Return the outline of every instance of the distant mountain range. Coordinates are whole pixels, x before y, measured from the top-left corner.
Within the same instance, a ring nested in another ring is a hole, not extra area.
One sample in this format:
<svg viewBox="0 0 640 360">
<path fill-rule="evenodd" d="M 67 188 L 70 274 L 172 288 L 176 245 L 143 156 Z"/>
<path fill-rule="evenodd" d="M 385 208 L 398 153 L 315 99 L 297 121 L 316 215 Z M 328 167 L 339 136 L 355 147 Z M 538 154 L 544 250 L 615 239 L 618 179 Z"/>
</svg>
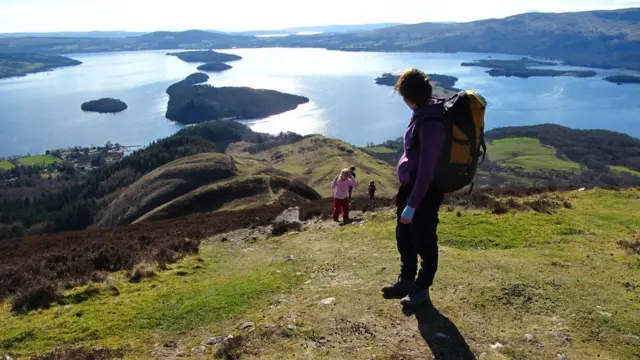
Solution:
<svg viewBox="0 0 640 360">
<path fill-rule="evenodd" d="M 145 32 L 110 31 L 92 31 L 88 32 L 47 32 L 43 33 L 39 32 L 25 33 L 0 33 L 0 38 L 17 37 L 51 37 L 68 38 L 66 37 L 75 38 L 111 38 L 134 37 L 140 36 L 146 34 Z"/>
<path fill-rule="evenodd" d="M 402 25 L 401 23 L 377 23 L 375 24 L 345 25 L 311 26 L 307 27 L 297 27 L 275 30 L 258 30 L 234 32 L 227 32 L 216 30 L 204 30 L 207 32 L 222 34 L 254 36 L 264 35 L 281 34 L 316 33 L 336 33 L 357 32 L 375 30 L 387 27 Z M 0 33 L 0 38 L 34 37 L 69 38 L 114 38 L 137 37 L 152 33 L 152 32 L 105 31 L 104 31 L 92 31 L 88 32 L 33 32 L 11 33 Z"/>
<path fill-rule="evenodd" d="M 500 19 L 492 19 L 463 23 L 428 23 L 382 27 L 386 24 L 363 25 L 358 28 L 346 26 L 311 27 L 288 29 L 297 32 L 310 32 L 324 30 L 323 34 L 302 36 L 294 35 L 279 37 L 260 37 L 197 30 L 181 32 L 155 32 L 137 37 L 77 38 L 61 38 L 57 37 L 39 38 L 20 37 L 0 38 L 0 52 L 35 52 L 49 54 L 135 50 L 191 48 L 274 47 L 313 47 L 347 51 L 470 52 L 517 54 L 562 60 L 571 65 L 605 68 L 622 68 L 640 70 L 640 8 L 618 10 L 565 13 L 528 13 Z M 363 26 L 381 27 L 366 31 Z"/>
<path fill-rule="evenodd" d="M 278 30 L 262 30 L 254 31 L 236 32 L 232 34 L 255 36 L 265 35 L 282 34 L 316 33 L 339 33 L 358 32 L 375 30 L 393 26 L 404 25 L 400 23 L 377 23 L 373 24 L 349 25 L 308 26 L 306 27 L 295 27 Z"/>
</svg>

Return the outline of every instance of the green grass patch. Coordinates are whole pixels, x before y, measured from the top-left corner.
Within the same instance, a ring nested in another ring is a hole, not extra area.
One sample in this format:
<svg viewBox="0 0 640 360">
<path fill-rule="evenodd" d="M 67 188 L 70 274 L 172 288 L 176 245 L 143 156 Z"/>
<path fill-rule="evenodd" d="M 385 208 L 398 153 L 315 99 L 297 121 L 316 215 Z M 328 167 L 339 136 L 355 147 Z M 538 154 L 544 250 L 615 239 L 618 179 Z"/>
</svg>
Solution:
<svg viewBox="0 0 640 360">
<path fill-rule="evenodd" d="M 133 348 L 127 357 L 147 359 L 154 350 L 158 358 L 172 358 L 181 350 L 189 357 L 197 357 L 191 351 L 206 337 L 231 334 L 242 339 L 243 358 L 280 359 L 286 358 L 325 359 L 329 358 L 380 359 L 411 358 L 412 354 L 431 355 L 419 331 L 434 325 L 430 331 L 446 332 L 445 320 L 417 324 L 415 317 L 404 317 L 398 303 L 380 297 L 380 286 L 395 280 L 400 264 L 395 241 L 395 216 L 393 210 L 364 215 L 361 224 L 343 227 L 329 222 L 308 225 L 305 232 L 251 242 L 236 241 L 204 243 L 200 258 L 188 258 L 138 284 L 130 284 L 122 273 L 96 286 L 100 291 L 97 295 L 86 286 L 65 293 L 65 298 L 84 300 L 67 308 L 59 306 L 17 317 L 8 312 L 9 303 L 0 304 L 0 353 L 35 354 L 66 346 Z M 590 190 L 557 194 L 573 204 L 545 215 L 531 211 L 497 215 L 478 210 L 442 210 L 439 230 L 441 250 L 439 268 L 431 294 L 434 305 L 460 331 L 475 354 L 489 352 L 488 359 L 521 358 L 539 360 L 556 358 L 560 352 L 570 359 L 591 359 L 595 353 L 602 359 L 631 359 L 637 357 L 640 341 L 640 256 L 626 253 L 617 243 L 620 239 L 636 239 L 640 232 L 640 188 L 621 191 Z M 237 326 L 246 321 L 256 322 L 254 331 L 240 331 Z M 320 300 L 334 296 L 337 302 L 328 306 L 317 305 Z M 165 341 L 175 341 L 179 348 L 164 348 Z M 504 348 L 489 349 L 495 342 L 506 344 Z M 523 341 L 524 334 L 533 334 L 534 341 Z M 119 295 L 107 290 L 107 286 L 117 286 Z M 345 348 L 344 344 L 361 349 L 356 352 Z M 210 348 L 204 358 L 215 358 Z"/>
<path fill-rule="evenodd" d="M 507 138 L 509 139 L 494 140 L 488 144 L 488 159 L 499 164 L 504 166 L 521 167 L 526 170 L 541 171 L 555 170 L 560 171 L 575 173 L 580 171 L 580 165 L 574 162 L 561 159 L 556 156 L 556 151 L 553 147 L 542 145 L 538 139 L 530 138 Z"/>
<path fill-rule="evenodd" d="M 34 156 L 22 158 L 18 160 L 21 165 L 30 166 L 46 166 L 57 163 L 62 162 L 62 160 L 56 157 L 49 155 L 36 155 Z"/>
<path fill-rule="evenodd" d="M 203 261 L 187 259 L 171 266 L 169 270 L 158 272 L 155 277 L 136 284 L 129 283 L 123 273 L 113 276 L 108 286 L 101 283 L 92 285 L 101 291 L 80 303 L 67 306 L 57 305 L 48 310 L 32 312 L 24 316 L 16 316 L 9 313 L 8 304 L 0 306 L 0 352 L 5 351 L 28 355 L 46 352 L 57 347 L 82 345 L 92 347 L 118 347 L 124 344 L 147 344 L 158 338 L 171 339 L 178 335 L 205 328 L 219 328 L 241 320 L 242 315 L 255 309 L 264 307 L 273 295 L 288 290 L 299 281 L 292 263 L 283 261 L 273 262 L 257 254 L 253 257 L 248 257 L 228 246 L 205 246 L 200 256 Z M 77 298 L 86 289 L 80 288 L 64 295 L 69 299 Z M 115 295 L 109 288 L 115 286 L 118 290 Z"/>
<path fill-rule="evenodd" d="M 623 166 L 610 166 L 611 171 L 619 173 L 625 173 L 630 174 L 636 176 L 640 176 L 640 172 L 635 170 L 633 170 Z"/>
<path fill-rule="evenodd" d="M 363 148 L 366 150 L 374 153 L 385 154 L 393 153 L 396 151 L 392 149 L 387 147 L 381 146 L 376 146 L 374 147 L 369 147 Z"/>
<path fill-rule="evenodd" d="M 15 167 L 11 162 L 7 161 L 0 161 L 0 170 L 10 170 L 14 168 Z"/>
</svg>

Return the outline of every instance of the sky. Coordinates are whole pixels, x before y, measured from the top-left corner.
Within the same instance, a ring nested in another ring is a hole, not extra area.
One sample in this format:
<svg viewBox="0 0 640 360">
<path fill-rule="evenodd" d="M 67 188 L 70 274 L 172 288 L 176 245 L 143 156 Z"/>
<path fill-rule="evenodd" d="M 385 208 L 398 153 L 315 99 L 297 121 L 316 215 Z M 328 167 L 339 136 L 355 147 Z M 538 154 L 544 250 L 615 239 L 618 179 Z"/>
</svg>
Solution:
<svg viewBox="0 0 640 360">
<path fill-rule="evenodd" d="M 499 18 L 529 11 L 556 12 L 622 8 L 640 6 L 640 0 L 539 0 L 535 2 L 526 0 L 459 0 L 447 2 L 437 2 L 424 0 L 223 0 L 0 0 L 0 33 L 21 32 L 88 31 L 98 30 L 105 31 L 121 30 L 143 32 L 161 30 L 174 31 L 192 29 L 235 31 L 266 29 L 282 29 L 287 27 L 388 22 L 410 23 L 452 21 L 464 22 L 488 18 Z"/>
</svg>

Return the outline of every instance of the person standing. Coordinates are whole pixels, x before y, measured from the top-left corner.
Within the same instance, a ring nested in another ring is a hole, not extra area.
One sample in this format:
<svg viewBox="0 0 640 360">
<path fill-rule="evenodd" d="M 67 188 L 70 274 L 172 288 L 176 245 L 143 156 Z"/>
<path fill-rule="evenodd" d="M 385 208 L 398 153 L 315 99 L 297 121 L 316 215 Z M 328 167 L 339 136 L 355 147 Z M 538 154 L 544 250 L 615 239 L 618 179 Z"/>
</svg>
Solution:
<svg viewBox="0 0 640 360">
<path fill-rule="evenodd" d="M 349 221 L 349 212 L 350 208 L 349 201 L 349 190 L 357 184 L 356 180 L 352 178 L 349 169 L 345 169 L 341 171 L 340 175 L 335 178 L 331 184 L 331 187 L 335 189 L 334 195 L 333 212 L 333 219 L 337 222 L 341 213 L 343 214 L 343 220 L 345 223 Z"/>
<path fill-rule="evenodd" d="M 371 181 L 368 188 L 370 200 L 373 200 L 375 197 L 376 188 L 375 181 Z"/>
<path fill-rule="evenodd" d="M 410 69 L 403 73 L 396 84 L 395 89 L 413 113 L 404 136 L 404 152 L 397 166 L 397 173 L 401 184 L 398 191 L 396 206 L 397 210 L 396 240 L 401 262 L 401 269 L 398 279 L 395 283 L 382 288 L 383 296 L 388 299 L 402 299 L 401 303 L 405 306 L 414 307 L 430 301 L 429 290 L 433 283 L 438 264 L 437 226 L 439 222 L 438 213 L 444 198 L 444 192 L 432 184 L 445 140 L 445 130 L 442 118 L 444 107 L 444 99 L 432 98 L 432 87 L 426 74 L 417 69 Z M 421 259 L 420 268 L 418 272 L 418 255 Z"/>
<path fill-rule="evenodd" d="M 349 170 L 348 168 L 350 176 L 355 180 L 356 180 L 356 169 L 355 167 L 351 167 Z M 351 201 L 353 189 L 355 187 L 351 186 L 349 188 L 349 202 Z"/>
</svg>

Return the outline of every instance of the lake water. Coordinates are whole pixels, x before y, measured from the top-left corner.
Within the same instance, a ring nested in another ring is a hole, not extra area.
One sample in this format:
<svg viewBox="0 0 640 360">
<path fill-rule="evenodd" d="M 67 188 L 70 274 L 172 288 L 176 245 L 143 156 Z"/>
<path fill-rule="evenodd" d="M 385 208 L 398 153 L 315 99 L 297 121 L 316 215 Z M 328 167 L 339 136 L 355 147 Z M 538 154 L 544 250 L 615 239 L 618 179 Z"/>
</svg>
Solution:
<svg viewBox="0 0 640 360">
<path fill-rule="evenodd" d="M 392 93 L 392 88 L 375 84 L 374 79 L 384 72 L 393 72 L 410 67 L 418 67 L 428 72 L 460 77 L 457 87 L 479 90 L 489 102 L 486 118 L 488 128 L 545 123 L 555 123 L 576 128 L 601 128 L 624 132 L 640 138 L 640 85 L 617 86 L 601 79 L 617 70 L 598 70 L 598 77 L 583 79 L 569 77 L 521 79 L 489 77 L 482 68 L 460 66 L 460 62 L 491 57 L 504 59 L 517 58 L 513 56 L 490 54 L 374 53 L 356 53 L 309 49 L 236 49 L 224 51 L 242 56 L 243 60 L 231 63 L 234 68 L 222 73 L 212 74 L 209 83 L 215 86 L 244 86 L 273 89 L 308 97 L 312 101 L 295 110 L 265 119 L 247 122 L 254 130 L 273 133 L 289 130 L 303 134 L 320 133 L 359 145 L 395 138 L 402 135 L 410 113 L 400 98 Z M 197 64 L 190 64 L 164 54 L 168 51 L 149 51 L 71 55 L 70 57 L 83 61 L 83 65 L 23 77 L 0 80 L 0 156 L 41 152 L 50 149 L 79 145 L 100 145 L 110 141 L 128 145 L 144 145 L 175 132 L 182 127 L 164 118 L 168 97 L 164 91 L 171 84 L 196 71 Z M 119 115 L 104 115 L 81 112 L 80 105 L 84 102 L 103 97 L 116 97 L 126 102 L 130 107 Z"/>
</svg>

